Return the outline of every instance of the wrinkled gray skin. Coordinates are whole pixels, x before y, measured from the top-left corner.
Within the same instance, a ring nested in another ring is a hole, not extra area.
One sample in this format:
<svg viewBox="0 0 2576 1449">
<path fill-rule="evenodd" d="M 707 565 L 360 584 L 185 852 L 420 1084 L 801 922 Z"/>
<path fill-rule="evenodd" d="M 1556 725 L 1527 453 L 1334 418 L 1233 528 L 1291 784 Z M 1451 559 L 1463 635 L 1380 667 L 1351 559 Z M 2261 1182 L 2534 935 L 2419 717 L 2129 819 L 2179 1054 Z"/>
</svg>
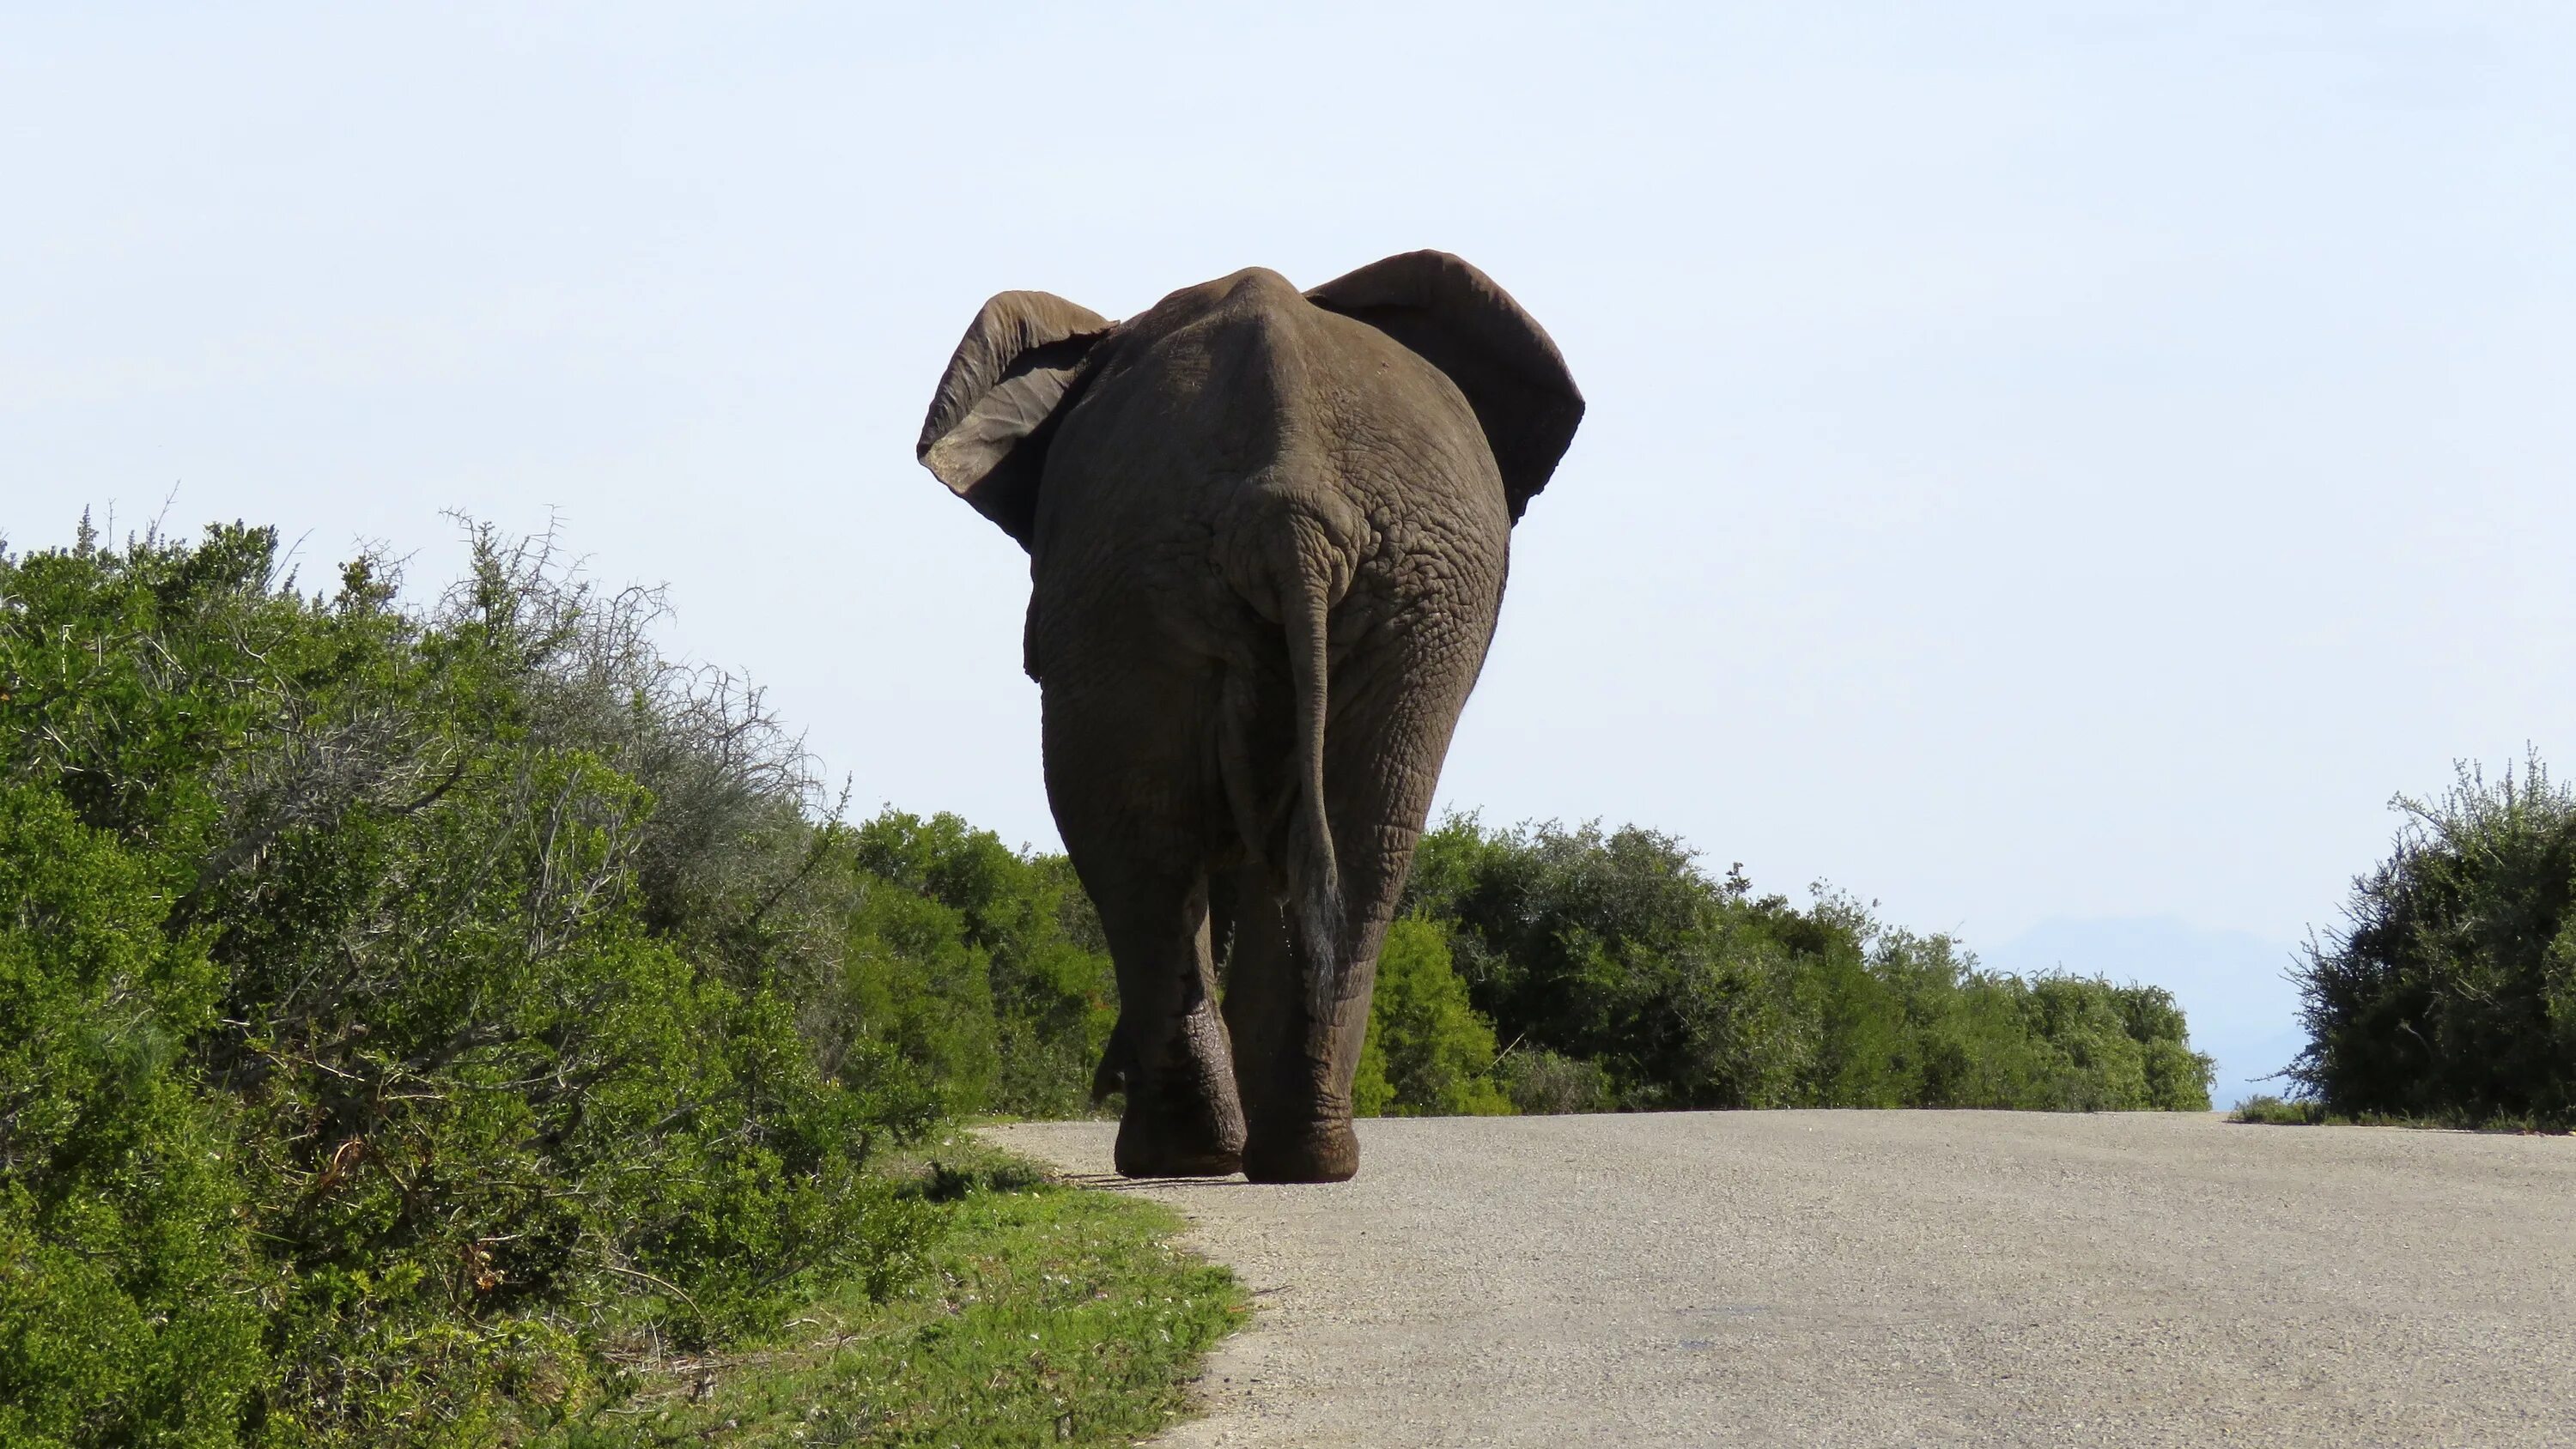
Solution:
<svg viewBox="0 0 2576 1449">
<path fill-rule="evenodd" d="M 1583 403 L 1550 339 L 1499 287 L 1456 257 L 1426 251 L 1391 258 L 1304 294 L 1262 268 L 1182 290 L 1121 324 L 1044 293 L 1001 293 L 986 304 L 949 362 L 918 448 L 929 470 L 1030 550 L 1033 585 L 1024 662 L 1042 690 L 1046 786 L 1071 860 L 1100 913 L 1116 967 L 1122 1010 L 1095 1089 L 1126 1093 L 1114 1160 L 1131 1177 L 1243 1172 L 1258 1181 L 1342 1181 L 1358 1167 L 1349 1111 L 1378 952 L 1423 826 L 1452 730 L 1485 657 L 1504 587 L 1510 528 L 1570 442 Z"/>
</svg>

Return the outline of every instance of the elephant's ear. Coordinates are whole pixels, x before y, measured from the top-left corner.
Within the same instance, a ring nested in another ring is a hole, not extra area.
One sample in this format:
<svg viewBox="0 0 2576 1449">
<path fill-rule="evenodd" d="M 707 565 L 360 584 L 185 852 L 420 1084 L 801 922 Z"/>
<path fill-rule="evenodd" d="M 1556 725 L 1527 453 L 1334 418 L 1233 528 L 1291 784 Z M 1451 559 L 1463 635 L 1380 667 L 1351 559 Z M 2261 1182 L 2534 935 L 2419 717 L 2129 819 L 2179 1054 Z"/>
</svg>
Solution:
<svg viewBox="0 0 2576 1449">
<path fill-rule="evenodd" d="M 1077 377 L 1090 349 L 1114 324 L 1087 309 L 1045 292 L 1017 291 L 998 294 L 985 303 L 953 353 L 933 399 L 916 448 L 917 457 L 938 479 L 1026 547 L 1030 545 L 1045 451 L 1042 433 Z"/>
<path fill-rule="evenodd" d="M 1548 481 L 1573 436 L 1586 406 L 1556 346 L 1537 322 L 1484 273 L 1452 254 L 1427 250 L 1392 256 L 1313 289 L 1305 295 L 1312 304 L 1375 326 L 1446 374 L 1465 396 L 1481 425 L 1503 481 L 1514 521 Z"/>
</svg>

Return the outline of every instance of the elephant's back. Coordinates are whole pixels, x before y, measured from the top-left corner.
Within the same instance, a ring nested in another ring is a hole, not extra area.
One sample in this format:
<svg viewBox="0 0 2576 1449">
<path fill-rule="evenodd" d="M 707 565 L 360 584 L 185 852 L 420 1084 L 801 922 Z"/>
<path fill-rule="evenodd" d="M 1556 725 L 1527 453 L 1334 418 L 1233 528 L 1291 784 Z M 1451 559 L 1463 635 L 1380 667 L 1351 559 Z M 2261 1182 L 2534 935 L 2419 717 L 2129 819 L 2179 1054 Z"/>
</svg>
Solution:
<svg viewBox="0 0 2576 1449">
<path fill-rule="evenodd" d="M 1128 547 L 1165 533 L 1181 535 L 1222 520 L 1237 489 L 1286 477 L 1337 488 L 1365 513 L 1435 515 L 1508 533 L 1509 515 L 1497 470 L 1470 405 L 1446 375 L 1386 334 L 1363 322 L 1315 306 L 1276 273 L 1255 269 L 1174 294 L 1124 325 L 1060 427 L 1040 499 L 1039 549 L 1096 543 Z"/>
<path fill-rule="evenodd" d="M 1105 646 L 1240 663 L 1275 652 L 1276 601 L 1246 581 L 1261 576 L 1289 519 L 1327 520 L 1348 589 L 1332 625 L 1337 647 L 1382 626 L 1429 636 L 1454 627 L 1489 630 L 1505 571 L 1511 518 L 1502 484 L 1471 407 L 1447 376 L 1373 326 L 1315 307 L 1274 273 L 1253 272 L 1186 290 L 1122 325 L 1051 442 L 1034 528 L 1028 667 L 1043 681 Z"/>
</svg>

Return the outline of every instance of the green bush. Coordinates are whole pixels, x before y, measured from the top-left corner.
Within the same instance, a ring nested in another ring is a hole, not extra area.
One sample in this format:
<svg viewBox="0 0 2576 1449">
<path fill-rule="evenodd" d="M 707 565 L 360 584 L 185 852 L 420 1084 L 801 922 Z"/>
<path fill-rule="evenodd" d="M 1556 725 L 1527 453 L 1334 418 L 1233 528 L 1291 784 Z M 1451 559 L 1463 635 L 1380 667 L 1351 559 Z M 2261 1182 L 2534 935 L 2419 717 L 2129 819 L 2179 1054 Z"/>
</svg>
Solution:
<svg viewBox="0 0 2576 1449">
<path fill-rule="evenodd" d="M 1016 854 L 992 834 L 947 813 L 926 820 L 891 809 L 857 830 L 854 853 L 861 868 L 952 913 L 949 937 L 967 949 L 984 974 L 990 1026 L 980 1027 L 989 1045 L 955 1050 L 989 1052 L 992 1070 L 966 1069 L 952 1073 L 954 1107 L 1038 1117 L 1074 1115 L 1087 1110 L 1092 1071 L 1116 1017 L 1114 975 L 1097 918 L 1064 856 Z"/>
<path fill-rule="evenodd" d="M 984 951 L 970 943 L 962 914 L 938 901 L 885 882 L 861 878 L 848 922 L 849 938 L 841 1003 L 848 1031 L 867 1048 L 891 1049 L 905 1080 L 917 1084 L 923 1103 L 919 1119 L 923 1125 L 940 1114 L 977 1111 L 987 1102 L 1000 1067 L 989 967 Z M 872 1061 L 869 1071 L 883 1073 L 884 1067 Z"/>
<path fill-rule="evenodd" d="M 1600 1113 L 1615 1110 L 1618 1104 L 1616 1087 L 1598 1063 L 1574 1059 L 1544 1048 L 1507 1050 L 1496 1063 L 1495 1076 L 1514 1112 L 1533 1115 Z"/>
<path fill-rule="evenodd" d="M 2286 1100 L 2279 1096 L 2266 1094 L 2251 1097 L 2240 1103 L 2229 1115 L 2229 1121 L 2247 1124 L 2305 1126 L 2322 1124 L 2330 1120 L 2322 1105 L 2311 1100 Z"/>
<path fill-rule="evenodd" d="M 168 937 L 150 871 L 109 836 L 81 825 L 50 791 L 0 785 L 0 1020 L 9 1026 L 0 1040 L 0 1444 L 132 1443 L 229 1445 L 245 1398 L 265 1376 L 251 1247 L 235 1212 L 242 1199 L 220 1120 L 191 1087 L 180 1058 L 186 1041 L 212 1024 L 218 981 L 197 937 Z"/>
<path fill-rule="evenodd" d="M 1361 1115 L 1507 1115 L 1513 1108 L 1493 1079 L 1497 1047 L 1491 1025 L 1471 1007 L 1465 987 L 1453 970 L 1446 930 L 1438 923 L 1407 917 L 1391 924 L 1379 960 L 1370 1020 L 1355 1090 L 1355 1110 Z"/>
<path fill-rule="evenodd" d="M 2493 784 L 2466 765 L 2439 802 L 2395 801 L 2406 818 L 2388 860 L 2355 881 L 2346 928 L 2310 945 L 2300 972 L 2307 1045 L 2290 1072 L 2301 1091 L 2336 1116 L 2405 1118 L 2475 1125 L 2510 1121 L 2557 1128 L 2576 1126 L 2576 861 L 2576 795 L 2552 781 L 2535 755 L 2518 780 L 2511 771 Z"/>
<path fill-rule="evenodd" d="M 2024 979 L 1982 971 L 1953 941 L 1883 927 L 1860 902 L 1820 889 L 1804 911 L 1777 895 L 1757 897 L 1739 870 L 1711 881 L 1677 838 L 1630 826 L 1616 832 L 1548 825 L 1490 832 L 1471 817 L 1453 817 L 1424 838 L 1405 903 L 1415 914 L 1450 922 L 1455 959 L 1473 1005 L 1512 1046 L 1497 1076 L 1522 1111 L 1807 1106 L 2207 1110 L 2210 1060 L 2189 1050 L 2182 1014 L 2163 990 L 2068 977 Z"/>
<path fill-rule="evenodd" d="M 849 917 L 845 834 L 809 823 L 800 760 L 751 699 L 666 664 L 646 643 L 650 596 L 599 594 L 565 578 L 542 550 L 476 536 L 470 577 L 427 613 L 396 608 L 391 577 L 362 560 L 324 597 L 275 578 L 271 532 L 228 527 L 191 546 L 152 539 L 0 559 L 0 882 L 10 910 L 0 948 L 6 1261 L 0 1379 L 19 1436 L 68 1442 L 470 1443 L 592 1402 L 614 1387 L 609 1350 L 632 1335 L 705 1343 L 772 1320 L 824 1276 L 891 1282 L 917 1248 L 919 1215 L 863 1175 L 872 1143 L 907 1126 L 823 1070 Z"/>
</svg>

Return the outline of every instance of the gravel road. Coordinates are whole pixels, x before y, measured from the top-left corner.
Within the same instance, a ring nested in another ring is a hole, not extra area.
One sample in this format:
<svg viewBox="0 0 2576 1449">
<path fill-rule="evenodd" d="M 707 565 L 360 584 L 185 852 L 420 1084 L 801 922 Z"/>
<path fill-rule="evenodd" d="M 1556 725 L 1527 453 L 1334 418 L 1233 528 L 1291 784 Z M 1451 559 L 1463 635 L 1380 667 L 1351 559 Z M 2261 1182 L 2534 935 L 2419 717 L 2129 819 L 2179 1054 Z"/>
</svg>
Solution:
<svg viewBox="0 0 2576 1449">
<path fill-rule="evenodd" d="M 1210 1412 L 1158 1441 L 1169 1445 L 1425 1446 L 2081 1444 L 2086 1445 L 2576 1445 L 2576 1140 L 2373 1129 L 2244 1127 L 2206 1116 L 1854 1112 L 1366 1121 L 1360 1178 L 1332 1187 L 1262 1187 L 1231 1179 L 1131 1185 L 1109 1174 L 1109 1124 L 1033 1124 L 989 1129 L 989 1138 L 1087 1181 L 1171 1203 L 1194 1223 L 1195 1247 L 1232 1266 L 1257 1294 L 1255 1323 L 1215 1354 L 1202 1385 Z"/>
</svg>

